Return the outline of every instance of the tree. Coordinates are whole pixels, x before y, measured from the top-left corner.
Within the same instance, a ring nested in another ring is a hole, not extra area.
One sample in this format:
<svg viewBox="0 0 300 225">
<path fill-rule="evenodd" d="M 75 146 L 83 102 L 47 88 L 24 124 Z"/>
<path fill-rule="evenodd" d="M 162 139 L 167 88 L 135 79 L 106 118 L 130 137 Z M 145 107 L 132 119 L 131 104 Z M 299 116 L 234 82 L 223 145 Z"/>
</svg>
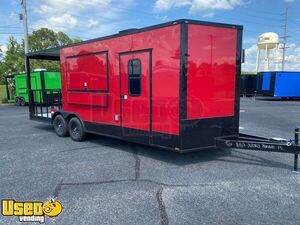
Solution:
<svg viewBox="0 0 300 225">
<path fill-rule="evenodd" d="M 71 38 L 66 34 L 62 32 L 54 32 L 53 30 L 46 28 L 40 28 L 39 30 L 33 31 L 33 32 L 29 37 L 29 41 L 30 51 L 32 51 L 32 52 L 41 50 L 49 48 L 57 47 L 65 45 L 68 45 L 82 40 L 78 39 L 73 39 Z"/>
<path fill-rule="evenodd" d="M 57 36 L 56 38 L 56 33 L 52 30 L 46 28 L 42 28 L 38 30 L 33 32 L 30 36 L 29 34 L 29 43 L 30 51 L 33 52 L 53 47 L 57 47 L 58 45 Z"/>
<path fill-rule="evenodd" d="M 68 36 L 64 33 L 62 32 L 58 32 L 56 35 L 58 43 L 58 46 L 61 46 L 71 44 L 76 42 L 76 39 L 73 39 Z"/>
<path fill-rule="evenodd" d="M 3 84 L 4 82 L 4 78 L 2 74 L 4 71 L 2 69 L 3 53 L 1 47 L 0 49 L 0 84 Z"/>
<path fill-rule="evenodd" d="M 62 32 L 54 32 L 54 31 L 47 28 L 41 28 L 41 29 L 34 31 L 29 37 L 29 41 L 30 51 L 33 52 L 43 50 L 45 49 L 67 45 L 80 41 L 79 39 L 73 39 L 71 38 L 66 34 Z M 60 70 L 60 66 L 59 62 L 55 61 L 36 60 L 32 60 L 31 67 L 32 71 L 34 69 L 45 69 L 49 71 L 58 71 Z"/>
<path fill-rule="evenodd" d="M 0 52 L 0 83 L 3 83 L 4 79 L 3 76 L 25 72 L 24 46 L 24 41 L 19 43 L 12 35 L 8 40 L 7 49 L 8 49 L 5 55 L 2 58 Z M 53 30 L 46 28 L 40 28 L 32 33 L 29 37 L 29 43 L 30 51 L 33 52 L 42 50 L 61 46 L 70 44 L 81 41 L 80 39 L 72 39 L 66 34 L 62 32 L 54 32 Z M 52 71 L 59 71 L 60 67 L 59 62 L 54 61 L 36 60 L 32 60 L 31 65 L 31 70 L 41 68 Z"/>
<path fill-rule="evenodd" d="M 1 71 L 5 73 L 6 74 L 11 74 L 15 73 L 24 72 L 25 70 L 24 48 L 24 45 L 19 43 L 18 42 L 15 38 L 11 36 L 8 41 L 7 47 L 7 51 L 1 63 Z"/>
</svg>

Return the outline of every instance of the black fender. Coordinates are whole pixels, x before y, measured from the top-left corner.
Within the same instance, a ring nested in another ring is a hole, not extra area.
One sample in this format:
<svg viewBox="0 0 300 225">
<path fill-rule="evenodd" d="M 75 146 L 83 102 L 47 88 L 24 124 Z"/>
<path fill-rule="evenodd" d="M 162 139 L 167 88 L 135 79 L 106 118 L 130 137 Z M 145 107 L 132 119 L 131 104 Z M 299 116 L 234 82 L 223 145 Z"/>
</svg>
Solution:
<svg viewBox="0 0 300 225">
<path fill-rule="evenodd" d="M 73 112 L 68 112 L 60 110 L 56 111 L 51 117 L 51 124 L 53 124 L 53 122 L 54 118 L 58 115 L 62 115 L 64 119 L 68 122 L 72 117 L 77 117 L 79 119 L 83 126 L 85 132 L 86 130 L 85 124 L 84 122 L 80 117 L 79 115 Z"/>
</svg>

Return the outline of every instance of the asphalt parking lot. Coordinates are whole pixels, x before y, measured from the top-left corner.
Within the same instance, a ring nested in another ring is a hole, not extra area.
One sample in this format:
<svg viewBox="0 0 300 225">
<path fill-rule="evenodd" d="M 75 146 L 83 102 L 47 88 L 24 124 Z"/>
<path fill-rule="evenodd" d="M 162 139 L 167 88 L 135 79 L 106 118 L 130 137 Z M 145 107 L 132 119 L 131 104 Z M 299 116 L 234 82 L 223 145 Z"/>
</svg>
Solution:
<svg viewBox="0 0 300 225">
<path fill-rule="evenodd" d="M 63 205 L 63 212 L 56 219 L 46 218 L 46 224 L 104 224 L 141 225 L 145 224 L 172 225 L 194 224 L 255 225 L 300 225 L 300 174 L 292 173 L 294 156 L 286 154 L 237 150 L 211 150 L 181 155 L 171 152 L 94 135 L 90 135 L 87 141 L 80 143 L 73 142 L 70 138 L 58 138 L 49 125 L 28 120 L 28 109 L 14 106 L 0 106 L 0 199 L 12 198 L 21 201 L 45 201 L 51 196 L 56 196 Z M 300 123 L 300 101 L 282 101 L 241 99 L 241 132 L 272 137 L 292 137 L 294 127 Z M 20 224 L 15 217 L 4 217 L 0 214 L 0 224 Z"/>
</svg>

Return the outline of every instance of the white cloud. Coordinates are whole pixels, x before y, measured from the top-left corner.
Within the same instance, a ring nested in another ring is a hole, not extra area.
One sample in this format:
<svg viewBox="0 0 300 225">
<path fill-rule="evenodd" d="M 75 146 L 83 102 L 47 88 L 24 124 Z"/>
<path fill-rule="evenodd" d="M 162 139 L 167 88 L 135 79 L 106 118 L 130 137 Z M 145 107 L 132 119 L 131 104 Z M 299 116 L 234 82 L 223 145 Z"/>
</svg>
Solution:
<svg viewBox="0 0 300 225">
<path fill-rule="evenodd" d="M 91 28 L 97 26 L 99 23 L 99 21 L 93 19 L 89 19 L 88 22 L 88 27 Z"/>
<path fill-rule="evenodd" d="M 55 9 L 59 11 L 64 10 L 79 10 L 91 7 L 103 7 L 101 8 L 108 6 L 111 2 L 111 0 L 90 0 L 86 1 L 78 0 L 66 0 L 62 1 L 54 0 L 44 0 L 42 3 L 41 8 L 45 6 Z"/>
<path fill-rule="evenodd" d="M 64 14 L 60 16 L 51 16 L 45 21 L 39 21 L 35 23 L 35 28 L 39 28 L 44 27 L 50 28 L 57 31 L 65 31 L 74 28 L 77 24 L 77 19 L 71 15 L 69 14 Z"/>
<path fill-rule="evenodd" d="M 6 53 L 8 49 L 6 48 L 8 47 L 4 45 L 0 45 L 1 52 L 2 54 L 6 54 Z"/>
<path fill-rule="evenodd" d="M 173 6 L 178 7 L 184 6 L 187 5 L 191 5 L 191 1 L 189 0 L 156 0 L 155 5 L 155 9 L 158 10 L 167 10 L 173 7 Z"/>
<path fill-rule="evenodd" d="M 109 6 L 112 0 L 91 0 L 87 1 L 75 0 L 66 0 L 62 1 L 52 0 L 44 0 L 41 5 L 40 2 L 36 0 L 38 7 L 34 11 L 35 13 L 40 15 L 41 19 L 37 21 L 33 22 L 34 28 L 47 27 L 57 31 L 66 31 L 71 30 L 77 26 L 78 22 L 77 17 L 81 17 L 81 13 L 90 10 L 97 9 L 99 10 Z"/>
<path fill-rule="evenodd" d="M 257 53 L 257 48 L 256 44 L 253 44 L 252 46 L 246 49 L 245 48 L 245 52 L 246 56 L 252 56 L 252 55 Z"/>
<path fill-rule="evenodd" d="M 284 2 L 291 3 L 295 1 L 296 0 L 284 0 Z"/>
<path fill-rule="evenodd" d="M 43 27 L 47 27 L 56 31 L 63 31 L 67 33 L 76 33 L 76 36 L 82 39 L 87 39 L 110 33 L 115 32 L 117 28 L 124 29 L 120 24 L 126 23 L 122 17 L 131 5 L 135 3 L 133 0 L 90 0 L 86 1 L 78 0 L 66 0 L 62 1 L 52 0 L 45 0 L 41 2 L 40 0 L 34 0 L 36 6 L 33 12 L 40 18 L 31 23 L 33 28 L 36 29 Z M 94 28 L 97 27 L 97 29 L 87 29 L 90 28 Z M 110 24 L 109 26 L 105 24 Z"/>
<path fill-rule="evenodd" d="M 200 13 L 205 17 L 211 17 L 213 16 L 215 11 L 220 10 L 231 10 L 240 5 L 244 4 L 244 0 L 156 0 L 155 4 L 154 6 L 155 10 L 160 11 L 168 10 L 174 7 L 190 6 L 189 7 L 189 11 L 191 14 Z"/>
<path fill-rule="evenodd" d="M 242 70 L 245 71 L 251 71 L 251 72 L 255 71 L 256 63 L 256 59 L 257 49 L 256 44 L 254 44 L 250 47 L 246 49 L 245 50 L 245 63 L 242 64 Z"/>
</svg>

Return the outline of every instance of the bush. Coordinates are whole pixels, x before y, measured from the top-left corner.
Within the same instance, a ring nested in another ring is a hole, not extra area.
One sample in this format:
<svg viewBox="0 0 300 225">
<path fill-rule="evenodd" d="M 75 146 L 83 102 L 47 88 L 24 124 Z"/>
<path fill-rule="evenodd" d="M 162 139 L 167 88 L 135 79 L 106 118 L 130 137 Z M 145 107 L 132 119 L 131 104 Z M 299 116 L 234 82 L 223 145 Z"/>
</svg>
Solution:
<svg viewBox="0 0 300 225">
<path fill-rule="evenodd" d="M 2 98 L 1 103 L 8 103 L 8 99 L 6 98 Z"/>
</svg>

